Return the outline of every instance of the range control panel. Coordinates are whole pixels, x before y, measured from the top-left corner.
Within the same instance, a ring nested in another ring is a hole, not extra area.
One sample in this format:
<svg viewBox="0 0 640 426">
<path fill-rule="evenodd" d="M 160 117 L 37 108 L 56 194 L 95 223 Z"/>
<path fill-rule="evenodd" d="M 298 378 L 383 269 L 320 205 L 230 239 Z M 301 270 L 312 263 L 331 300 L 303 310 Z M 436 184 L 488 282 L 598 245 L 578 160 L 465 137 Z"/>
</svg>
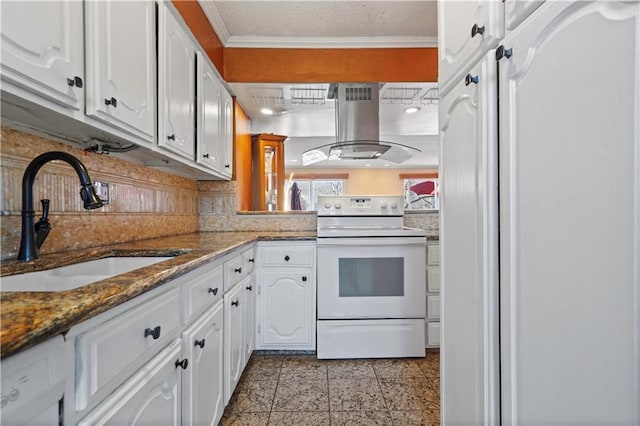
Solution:
<svg viewBox="0 0 640 426">
<path fill-rule="evenodd" d="M 402 216 L 404 212 L 404 201 L 402 195 L 382 196 L 337 196 L 319 195 L 317 204 L 318 216 Z"/>
</svg>

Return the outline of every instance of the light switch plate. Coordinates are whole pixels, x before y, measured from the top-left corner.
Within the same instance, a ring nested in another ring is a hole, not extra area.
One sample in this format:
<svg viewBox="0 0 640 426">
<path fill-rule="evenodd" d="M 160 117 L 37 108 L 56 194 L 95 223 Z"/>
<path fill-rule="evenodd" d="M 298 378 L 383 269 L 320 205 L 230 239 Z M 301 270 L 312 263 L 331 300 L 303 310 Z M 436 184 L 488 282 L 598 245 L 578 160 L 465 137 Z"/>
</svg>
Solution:
<svg viewBox="0 0 640 426">
<path fill-rule="evenodd" d="M 109 184 L 105 182 L 94 182 L 93 185 L 95 191 L 98 196 L 102 201 L 104 205 L 108 205 L 109 203 Z"/>
</svg>

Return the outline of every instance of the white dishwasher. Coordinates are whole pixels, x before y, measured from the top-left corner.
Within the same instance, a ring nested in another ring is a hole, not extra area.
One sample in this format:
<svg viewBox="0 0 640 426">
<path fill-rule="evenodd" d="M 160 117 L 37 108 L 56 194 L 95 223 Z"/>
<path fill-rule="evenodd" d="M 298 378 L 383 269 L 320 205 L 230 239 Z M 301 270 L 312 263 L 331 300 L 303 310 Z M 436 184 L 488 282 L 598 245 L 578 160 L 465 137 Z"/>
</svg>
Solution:
<svg viewBox="0 0 640 426">
<path fill-rule="evenodd" d="M 0 422 L 3 426 L 16 425 L 60 425 L 60 409 L 64 392 L 66 376 L 65 348 L 63 336 L 58 336 L 39 345 L 4 359 L 0 362 L 1 378 Z"/>
</svg>

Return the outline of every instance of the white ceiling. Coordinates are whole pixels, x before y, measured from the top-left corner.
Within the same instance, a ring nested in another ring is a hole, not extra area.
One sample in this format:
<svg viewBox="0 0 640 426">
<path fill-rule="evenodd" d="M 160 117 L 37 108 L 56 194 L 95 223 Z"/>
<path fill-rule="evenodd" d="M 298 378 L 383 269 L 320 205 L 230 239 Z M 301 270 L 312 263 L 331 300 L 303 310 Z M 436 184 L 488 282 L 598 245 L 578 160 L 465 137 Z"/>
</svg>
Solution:
<svg viewBox="0 0 640 426">
<path fill-rule="evenodd" d="M 220 1 L 200 0 L 202 7 L 225 47 L 307 47 L 312 48 L 333 47 L 435 47 L 437 43 L 436 2 L 419 0 L 369 1 L 328 0 L 266 1 L 232 0 Z M 314 104 L 296 104 L 290 99 L 296 90 L 311 89 L 308 93 L 318 93 L 329 84 L 292 84 L 230 83 L 231 90 L 252 121 L 251 133 L 274 133 L 288 136 L 285 146 L 285 167 L 301 167 L 301 153 L 317 146 L 335 142 L 335 105 L 333 100 L 319 101 Z M 386 163 L 382 160 L 366 161 L 323 161 L 313 167 L 347 168 L 364 167 L 367 162 L 373 167 L 429 168 L 438 166 L 439 145 L 438 140 L 437 106 L 430 100 L 435 83 L 386 83 L 380 91 L 380 139 L 408 145 L 422 151 L 402 164 Z M 260 113 L 260 107 L 268 104 L 278 112 L 268 117 Z M 408 105 L 420 106 L 420 112 L 408 115 L 403 111 Z M 404 94 L 413 94 L 410 99 Z"/>
</svg>

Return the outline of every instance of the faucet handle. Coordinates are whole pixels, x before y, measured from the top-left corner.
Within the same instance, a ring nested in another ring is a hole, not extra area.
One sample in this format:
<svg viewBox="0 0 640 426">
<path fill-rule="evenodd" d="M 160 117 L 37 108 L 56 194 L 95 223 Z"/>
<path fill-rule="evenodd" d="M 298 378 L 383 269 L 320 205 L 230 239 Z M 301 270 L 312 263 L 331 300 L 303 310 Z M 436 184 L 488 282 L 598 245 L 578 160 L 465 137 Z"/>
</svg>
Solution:
<svg viewBox="0 0 640 426">
<path fill-rule="evenodd" d="M 41 200 L 42 208 L 42 216 L 40 220 L 46 220 L 48 219 L 50 200 L 48 199 L 43 199 Z"/>
<path fill-rule="evenodd" d="M 43 244 L 52 228 L 50 223 L 48 219 L 50 199 L 42 199 L 41 202 L 43 210 L 41 218 L 36 222 L 34 226 L 35 230 L 35 239 L 36 245 L 39 249 Z"/>
</svg>

